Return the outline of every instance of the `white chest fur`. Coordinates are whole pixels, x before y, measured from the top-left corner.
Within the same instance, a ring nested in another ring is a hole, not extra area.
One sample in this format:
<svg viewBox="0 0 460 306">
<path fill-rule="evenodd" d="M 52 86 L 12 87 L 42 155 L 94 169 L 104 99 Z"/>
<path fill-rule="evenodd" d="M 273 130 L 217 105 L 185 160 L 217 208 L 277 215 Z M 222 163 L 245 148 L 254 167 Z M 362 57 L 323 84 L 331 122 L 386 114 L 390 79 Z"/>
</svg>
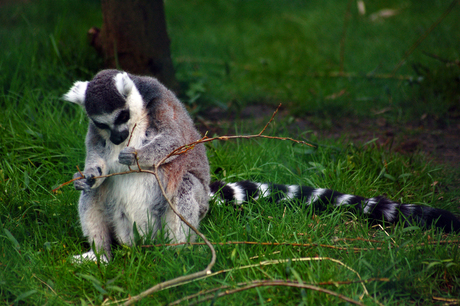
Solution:
<svg viewBox="0 0 460 306">
<path fill-rule="evenodd" d="M 132 226 L 135 221 L 139 230 L 143 232 L 149 231 L 158 221 L 164 210 L 165 202 L 158 185 L 156 178 L 151 173 L 135 173 L 118 175 L 107 178 L 103 184 L 107 191 L 107 206 L 117 237 L 124 243 L 130 243 L 128 240 L 132 239 Z M 108 142 L 108 150 L 109 154 L 105 157 L 108 168 L 109 174 L 129 171 L 129 167 L 119 163 L 118 158 L 121 151 L 128 146 L 137 149 L 141 148 L 145 139 L 145 134 L 148 124 L 147 120 L 138 120 L 136 125 L 132 124 L 130 136 L 118 146 Z M 137 165 L 133 165 L 130 169 L 137 170 Z"/>
</svg>

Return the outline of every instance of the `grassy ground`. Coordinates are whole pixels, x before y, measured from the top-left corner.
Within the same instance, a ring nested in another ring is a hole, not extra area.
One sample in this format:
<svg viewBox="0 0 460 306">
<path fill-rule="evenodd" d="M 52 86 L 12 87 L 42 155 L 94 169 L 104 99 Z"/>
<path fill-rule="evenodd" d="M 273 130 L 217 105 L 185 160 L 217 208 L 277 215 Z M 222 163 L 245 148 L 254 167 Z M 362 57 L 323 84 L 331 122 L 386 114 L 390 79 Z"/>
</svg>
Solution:
<svg viewBox="0 0 460 306">
<path fill-rule="evenodd" d="M 174 57 L 178 66 L 178 77 L 188 82 L 201 84 L 205 93 L 203 101 L 237 108 L 248 103 L 271 103 L 276 105 L 281 101 L 296 115 L 313 114 L 320 116 L 368 115 L 373 110 L 390 108 L 389 117 L 405 119 L 427 113 L 444 114 L 446 109 L 457 101 L 459 66 L 448 66 L 426 55 L 431 54 L 451 60 L 459 59 L 460 45 L 454 30 L 460 27 L 458 6 L 432 31 L 394 75 L 412 76 L 413 81 L 390 78 L 379 78 L 378 75 L 390 75 L 412 46 L 446 10 L 449 4 L 442 0 L 428 4 L 418 1 L 365 1 L 367 14 L 361 16 L 357 11 L 356 1 L 352 3 L 343 45 L 344 32 L 343 27 L 348 1 L 291 1 L 287 4 L 282 1 L 167 1 L 169 23 Z M 371 19 L 372 15 L 389 8 L 394 9 L 396 14 L 392 17 Z M 349 77 L 338 78 L 332 76 L 339 72 L 341 65 Z M 200 10 L 199 17 L 188 12 Z M 414 81 L 420 76 L 425 77 L 421 83 Z M 340 55 L 342 44 L 344 51 L 342 60 Z M 456 92 L 457 98 L 452 99 L 452 92 Z M 313 77 L 316 73 L 327 77 Z M 376 78 L 364 78 L 369 74 Z"/>
<path fill-rule="evenodd" d="M 0 108 L 0 301 L 5 304 L 101 304 L 105 301 L 118 301 L 138 293 L 159 282 L 201 270 L 209 262 L 210 254 L 205 246 L 167 247 L 117 247 L 114 262 L 108 265 L 72 264 L 68 258 L 89 248 L 81 234 L 76 213 L 78 194 L 70 185 L 53 194 L 51 190 L 71 177 L 77 164 L 83 168 L 86 119 L 81 110 L 59 99 L 76 79 L 89 79 L 100 67 L 100 62 L 85 41 L 85 31 L 102 20 L 97 1 L 44 1 L 1 7 Z M 410 64 L 420 64 L 429 68 L 423 72 L 437 81 L 434 86 L 390 79 L 340 78 L 312 78 L 309 73 L 338 71 L 340 67 L 340 43 L 346 4 L 339 1 L 334 3 L 293 1 L 273 1 L 251 1 L 166 1 L 168 20 L 178 77 L 186 87 L 184 98 L 192 109 L 198 105 L 216 105 L 237 109 L 252 103 L 284 103 L 295 114 L 316 114 L 327 117 L 343 115 L 365 115 L 371 110 L 390 106 L 389 119 L 399 120 L 431 111 L 441 116 L 451 107 L 457 92 L 452 91 L 451 72 L 456 69 L 424 55 L 423 51 L 451 59 L 459 59 L 458 20 L 458 7 L 433 31 L 397 73 L 417 76 Z M 345 211 L 327 211 L 319 216 L 308 210 L 290 209 L 262 200 L 245 204 L 241 210 L 213 205 L 207 217 L 202 222 L 201 229 L 211 242 L 245 241 L 314 244 L 309 246 L 217 245 L 217 262 L 213 271 L 229 271 L 155 294 L 139 304 L 165 304 L 200 291 L 221 287 L 220 293 L 241 283 L 257 280 L 288 280 L 320 286 L 367 304 L 416 304 L 439 303 L 434 298 L 459 299 L 460 275 L 458 243 L 442 244 L 444 240 L 458 240 L 458 235 L 444 236 L 437 232 L 397 226 L 382 230 L 361 217 Z M 214 178 L 230 181 L 249 179 L 326 187 L 370 197 L 383 194 L 401 202 L 426 204 L 458 212 L 459 191 L 445 189 L 451 179 L 442 168 L 417 155 L 406 156 L 388 152 L 370 143 L 359 147 L 310 138 L 320 145 L 318 150 L 275 140 L 240 141 L 210 144 L 208 150 Z M 353 2 L 346 39 L 344 67 L 346 72 L 364 73 L 389 73 L 413 43 L 447 7 L 448 3 L 396 2 L 386 2 L 387 7 L 402 9 L 397 16 L 373 22 L 368 16 L 384 7 L 366 1 L 368 14 L 360 17 Z M 269 286 L 249 290 L 214 300 L 218 305 L 293 304 L 338 304 L 342 299 L 311 290 Z M 284 121 L 268 131 L 272 136 L 286 133 Z M 241 133 L 258 131 L 257 127 L 234 124 Z M 265 260 L 282 260 L 266 266 L 257 265 Z M 344 89 L 346 93 L 334 99 L 327 97 Z M 370 280 L 364 284 L 340 282 Z M 145 243 L 166 243 L 162 238 Z M 306 138 L 300 131 L 291 137 Z"/>
</svg>

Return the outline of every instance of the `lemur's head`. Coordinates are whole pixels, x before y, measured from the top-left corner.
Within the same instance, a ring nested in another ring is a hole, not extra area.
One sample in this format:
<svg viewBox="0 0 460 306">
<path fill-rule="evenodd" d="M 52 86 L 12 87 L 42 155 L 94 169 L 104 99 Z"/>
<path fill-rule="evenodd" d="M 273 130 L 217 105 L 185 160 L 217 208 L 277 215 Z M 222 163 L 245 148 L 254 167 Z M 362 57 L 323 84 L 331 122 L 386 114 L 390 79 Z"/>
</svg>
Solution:
<svg viewBox="0 0 460 306">
<path fill-rule="evenodd" d="M 78 80 L 72 87 L 63 97 L 64 100 L 78 104 L 85 108 L 87 114 L 94 126 L 101 131 L 101 134 L 105 134 L 113 144 L 118 145 L 125 141 L 129 137 L 130 130 L 136 121 L 145 114 L 145 109 L 148 103 L 159 96 L 159 83 L 155 80 L 151 78 L 133 76 L 126 73 L 115 70 L 103 70 L 96 75 L 91 81 L 82 82 Z"/>
</svg>

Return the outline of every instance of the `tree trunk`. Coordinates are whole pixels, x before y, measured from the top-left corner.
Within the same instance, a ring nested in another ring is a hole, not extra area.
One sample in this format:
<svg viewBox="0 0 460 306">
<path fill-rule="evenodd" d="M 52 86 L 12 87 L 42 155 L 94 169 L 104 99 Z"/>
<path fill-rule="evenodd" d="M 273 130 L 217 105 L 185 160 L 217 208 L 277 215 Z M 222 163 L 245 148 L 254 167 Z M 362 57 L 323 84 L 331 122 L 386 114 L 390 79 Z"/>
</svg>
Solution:
<svg viewBox="0 0 460 306">
<path fill-rule="evenodd" d="M 102 0 L 103 25 L 99 34 L 93 38 L 93 45 L 104 55 L 107 68 L 118 68 L 133 74 L 148 75 L 154 76 L 169 88 L 177 92 L 179 88 L 175 75 L 170 53 L 170 41 L 167 32 L 163 0 Z"/>
</svg>

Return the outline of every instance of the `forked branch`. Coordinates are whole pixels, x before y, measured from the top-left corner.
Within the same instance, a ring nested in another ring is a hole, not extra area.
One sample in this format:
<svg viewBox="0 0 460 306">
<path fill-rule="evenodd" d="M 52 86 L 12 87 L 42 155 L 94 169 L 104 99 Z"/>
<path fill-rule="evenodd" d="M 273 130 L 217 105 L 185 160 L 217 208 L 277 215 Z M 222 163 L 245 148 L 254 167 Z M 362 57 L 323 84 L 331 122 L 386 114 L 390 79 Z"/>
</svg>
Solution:
<svg viewBox="0 0 460 306">
<path fill-rule="evenodd" d="M 188 222 L 176 209 L 176 208 L 167 195 L 164 187 L 159 178 L 159 169 L 165 162 L 169 158 L 176 155 L 186 154 L 190 150 L 191 150 L 198 144 L 219 140 L 242 139 L 263 138 L 283 140 L 287 140 L 310 146 L 312 145 L 304 141 L 297 140 L 287 137 L 279 137 L 263 135 L 263 134 L 276 115 L 281 105 L 281 103 L 273 114 L 271 118 L 264 127 L 258 134 L 252 135 L 224 136 L 209 138 L 206 135 L 199 140 L 179 147 L 174 150 L 153 166 L 155 170 L 145 170 L 140 167 L 139 163 L 137 163 L 138 169 L 133 171 L 130 167 L 128 171 L 95 177 L 94 179 L 111 177 L 109 176 L 122 175 L 132 173 L 149 173 L 155 176 L 157 180 L 162 193 L 171 208 L 178 217 L 192 230 L 203 239 L 206 245 L 210 248 L 212 257 L 210 262 L 207 267 L 203 270 L 189 275 L 183 276 L 160 283 L 143 292 L 138 295 L 132 297 L 126 301 L 124 305 L 130 305 L 155 292 L 171 286 L 176 286 L 195 279 L 211 274 L 211 270 L 216 260 L 216 253 L 212 245 L 201 232 Z M 80 179 L 86 179 L 79 169 L 81 177 L 73 179 L 59 186 L 53 190 L 53 192 L 70 183 Z M 130 140 L 129 138 L 128 145 Z"/>
<path fill-rule="evenodd" d="M 312 285 L 299 283 L 276 280 L 271 281 L 256 281 L 245 286 L 230 290 L 226 290 L 222 292 L 215 294 L 210 294 L 199 300 L 193 303 L 188 304 L 191 305 L 196 305 L 201 303 L 228 295 L 247 290 L 260 287 L 267 286 L 274 286 L 295 287 L 299 288 L 312 290 L 325 293 L 339 298 L 352 304 L 364 306 L 365 304 L 359 302 L 340 294 L 333 291 Z M 178 305 L 176 304 L 170 304 L 173 305 Z"/>
<path fill-rule="evenodd" d="M 280 108 L 281 104 L 279 105 L 272 115 L 270 119 L 266 124 L 262 130 L 258 134 L 250 135 L 244 135 L 222 136 L 214 137 L 210 138 L 205 135 L 201 139 L 196 141 L 179 147 L 175 149 L 171 152 L 159 162 L 157 164 L 158 166 L 162 164 L 169 158 L 176 155 L 180 155 L 185 153 L 194 148 L 197 144 L 211 142 L 217 140 L 225 141 L 235 139 L 244 139 L 263 138 L 281 140 L 286 140 L 305 145 L 313 147 L 315 146 L 304 141 L 298 140 L 288 137 L 282 137 L 263 135 L 267 128 L 274 119 Z"/>
</svg>

